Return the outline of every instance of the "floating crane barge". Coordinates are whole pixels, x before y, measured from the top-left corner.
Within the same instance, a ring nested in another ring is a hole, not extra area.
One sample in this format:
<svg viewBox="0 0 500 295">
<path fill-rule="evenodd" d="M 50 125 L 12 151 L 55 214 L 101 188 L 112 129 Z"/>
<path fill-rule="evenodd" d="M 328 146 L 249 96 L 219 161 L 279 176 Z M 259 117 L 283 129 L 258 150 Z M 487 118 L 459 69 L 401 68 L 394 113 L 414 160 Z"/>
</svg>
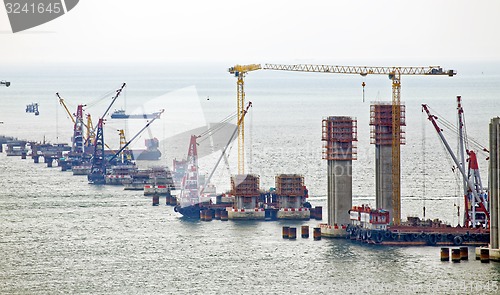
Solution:
<svg viewBox="0 0 500 295">
<path fill-rule="evenodd" d="M 468 144 L 463 141 L 467 137 L 464 130 L 464 122 L 462 105 L 460 95 L 457 99 L 458 120 L 459 124 L 458 128 L 460 159 L 455 155 L 445 138 L 441 129 L 438 125 L 436 116 L 431 114 L 429 108 L 426 104 L 422 105 L 423 110 L 433 125 L 445 147 L 463 177 L 465 212 L 463 226 L 452 227 L 437 220 L 433 221 L 429 220 L 423 221 L 416 217 L 410 217 L 407 222 L 393 226 L 390 222 L 390 211 L 383 209 L 373 209 L 365 205 L 353 207 L 349 212 L 351 224 L 346 226 L 347 238 L 367 243 L 387 245 L 406 245 L 410 246 L 427 245 L 483 246 L 488 244 L 490 239 L 488 195 L 483 188 L 480 176 L 476 153 L 468 148 Z M 467 161 L 468 169 L 464 166 Z M 465 161 L 465 154 L 468 155 Z"/>
<path fill-rule="evenodd" d="M 346 238 L 372 244 L 417 246 L 428 245 L 433 246 L 440 245 L 456 245 L 479 246 L 488 244 L 489 240 L 489 229 L 482 228 L 453 227 L 440 223 L 442 222 L 422 221 L 417 218 L 410 218 L 408 222 L 398 225 L 393 226 L 389 225 L 389 211 L 381 209 L 372 209 L 367 206 L 364 205 L 360 206 L 355 206 L 349 211 L 351 223 L 346 229 L 347 233 Z"/>
</svg>

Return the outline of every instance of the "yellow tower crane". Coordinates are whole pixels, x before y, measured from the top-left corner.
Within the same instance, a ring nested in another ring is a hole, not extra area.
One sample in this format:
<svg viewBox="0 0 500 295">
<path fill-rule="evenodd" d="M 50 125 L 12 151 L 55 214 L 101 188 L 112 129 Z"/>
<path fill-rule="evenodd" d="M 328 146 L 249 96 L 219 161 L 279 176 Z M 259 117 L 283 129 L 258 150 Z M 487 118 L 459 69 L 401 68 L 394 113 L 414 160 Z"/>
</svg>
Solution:
<svg viewBox="0 0 500 295">
<path fill-rule="evenodd" d="M 260 64 L 252 64 L 248 65 L 237 65 L 233 67 L 229 68 L 229 72 L 234 75 L 237 79 L 237 102 L 238 142 L 238 174 L 244 174 L 244 113 L 245 103 L 244 82 L 244 78 L 247 72 L 261 69 Z"/>
<path fill-rule="evenodd" d="M 93 146 L 95 141 L 95 130 L 93 126 L 93 122 L 90 114 L 85 115 L 87 116 L 86 135 L 86 141 L 88 146 Z"/>
<path fill-rule="evenodd" d="M 229 72 L 238 78 L 238 114 L 240 114 L 244 104 L 244 100 L 245 96 L 243 91 L 244 81 L 244 77 L 247 72 L 261 69 L 270 70 L 323 73 L 344 74 L 358 74 L 364 76 L 369 74 L 386 75 L 392 80 L 392 177 L 393 223 L 399 225 L 401 221 L 400 166 L 400 124 L 401 114 L 400 110 L 401 92 L 401 75 L 444 75 L 452 77 L 457 74 L 452 70 L 444 70 L 439 66 L 417 67 L 399 67 L 395 66 L 389 67 L 355 66 L 322 65 L 302 64 L 289 65 L 283 64 L 265 64 L 262 66 L 258 64 L 250 65 L 239 65 L 229 68 Z M 243 174 L 244 170 L 242 164 L 244 153 L 244 131 L 240 129 L 238 141 L 238 172 Z M 244 129 L 244 120 L 241 121 L 240 128 Z"/>
<path fill-rule="evenodd" d="M 121 163 L 133 161 L 132 160 L 132 159 L 130 151 L 127 145 L 127 141 L 125 135 L 125 133 L 123 129 L 118 129 L 120 130 L 116 130 L 119 132 L 120 142 L 120 150 L 124 149 L 123 150 L 120 155 Z"/>
</svg>

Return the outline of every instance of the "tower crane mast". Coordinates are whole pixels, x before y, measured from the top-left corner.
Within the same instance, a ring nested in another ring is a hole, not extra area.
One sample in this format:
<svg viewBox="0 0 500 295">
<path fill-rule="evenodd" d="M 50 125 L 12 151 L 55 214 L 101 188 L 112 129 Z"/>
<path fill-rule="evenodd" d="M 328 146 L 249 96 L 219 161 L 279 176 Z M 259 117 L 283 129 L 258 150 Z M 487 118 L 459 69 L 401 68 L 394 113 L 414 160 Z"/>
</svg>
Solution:
<svg viewBox="0 0 500 295">
<path fill-rule="evenodd" d="M 243 110 L 245 97 L 244 88 L 244 78 L 247 72 L 263 69 L 263 70 L 270 70 L 325 73 L 342 74 L 358 74 L 362 76 L 371 75 L 387 75 L 392 81 L 392 171 L 393 182 L 392 185 L 393 192 L 392 196 L 393 202 L 393 223 L 399 226 L 401 219 L 400 186 L 400 151 L 401 131 L 400 127 L 401 113 L 400 109 L 401 87 L 401 75 L 440 75 L 453 76 L 457 73 L 452 70 L 444 70 L 439 66 L 417 67 L 404 67 L 392 66 L 388 67 L 358 66 L 325 65 L 303 64 L 296 64 L 292 65 L 282 64 L 252 64 L 248 65 L 236 65 L 228 69 L 229 73 L 234 74 L 237 79 L 237 92 L 238 120 L 240 119 Z M 244 174 L 244 120 L 239 124 L 238 149 L 238 170 L 240 174 Z"/>
<path fill-rule="evenodd" d="M 247 72 L 253 71 L 261 69 L 260 64 L 252 64 L 248 65 L 237 65 L 228 69 L 229 73 L 234 75 L 237 79 L 237 101 L 238 135 L 238 174 L 244 174 L 244 117 L 245 101 L 244 82 L 244 78 Z"/>
</svg>

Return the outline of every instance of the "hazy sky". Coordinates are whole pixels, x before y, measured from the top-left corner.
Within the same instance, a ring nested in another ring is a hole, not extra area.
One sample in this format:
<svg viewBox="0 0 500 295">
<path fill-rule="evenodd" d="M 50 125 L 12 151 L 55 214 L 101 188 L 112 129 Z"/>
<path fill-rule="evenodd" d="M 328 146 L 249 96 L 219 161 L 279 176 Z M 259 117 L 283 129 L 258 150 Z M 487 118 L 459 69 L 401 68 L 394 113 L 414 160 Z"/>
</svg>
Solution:
<svg viewBox="0 0 500 295">
<path fill-rule="evenodd" d="M 451 0 L 389 1 L 383 0 L 331 1 L 282 1 L 266 0 L 242 1 L 226 0 L 220 1 L 86 0 L 82 0 L 73 10 L 55 20 L 24 32 L 12 34 L 4 6 L 0 6 L 0 62 L 67 61 L 167 62 L 172 61 L 223 61 L 243 63 L 257 63 L 287 61 L 294 62 L 358 61 L 373 64 L 383 60 L 422 60 L 429 64 L 440 64 L 449 60 L 500 60 L 500 0 Z"/>
</svg>

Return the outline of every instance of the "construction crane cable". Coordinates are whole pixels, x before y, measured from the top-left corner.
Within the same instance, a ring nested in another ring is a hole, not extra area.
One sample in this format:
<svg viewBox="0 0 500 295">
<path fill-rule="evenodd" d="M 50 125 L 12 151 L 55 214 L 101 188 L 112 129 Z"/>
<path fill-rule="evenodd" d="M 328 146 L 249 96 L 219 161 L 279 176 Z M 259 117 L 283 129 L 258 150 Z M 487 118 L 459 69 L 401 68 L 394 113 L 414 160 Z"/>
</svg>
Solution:
<svg viewBox="0 0 500 295">
<path fill-rule="evenodd" d="M 100 97 L 88 103 L 87 102 L 87 107 L 90 108 L 98 104 L 99 103 L 103 100 L 107 98 L 114 93 L 115 93 L 116 90 L 112 90 L 104 94 Z"/>
<path fill-rule="evenodd" d="M 119 97 L 126 85 L 124 82 L 120 88 L 121 89 L 116 90 L 116 93 L 114 97 L 113 97 L 111 102 L 104 113 L 101 117 L 103 119 L 104 119 L 112 106 L 118 97 Z"/>
<path fill-rule="evenodd" d="M 465 119 L 464 115 L 464 140 L 467 150 L 470 150 L 470 147 L 472 147 L 483 155 L 488 156 L 489 152 L 487 148 L 477 140 L 467 135 L 466 129 Z M 458 137 L 459 133 L 458 127 L 453 123 L 447 120 L 441 115 L 433 109 L 429 107 L 429 109 L 437 116 L 443 131 Z"/>
<path fill-rule="evenodd" d="M 439 140 L 440 145 L 442 149 L 446 159 L 448 163 L 448 167 L 450 167 L 453 175 L 454 175 L 455 184 L 454 187 L 455 191 L 460 188 L 460 184 L 461 178 L 460 173 L 458 167 L 455 166 L 455 164 L 451 158 L 446 156 L 447 153 L 448 155 L 448 152 L 445 145 L 443 141 Z M 455 195 L 456 197 L 456 192 Z"/>
<path fill-rule="evenodd" d="M 208 139 L 210 139 L 210 136 L 205 136 L 209 134 L 213 135 L 224 128 L 227 124 L 225 123 L 218 123 L 217 126 L 212 129 L 210 129 L 210 132 L 204 135 L 204 136 L 200 141 L 199 139 L 198 143 L 201 143 Z"/>
<path fill-rule="evenodd" d="M 225 157 L 226 153 L 226 151 L 230 145 L 237 133 L 239 124 L 243 120 L 249 109 L 252 105 L 252 102 L 249 102 L 245 109 L 244 109 L 241 117 L 239 120 L 237 125 L 230 138 L 228 142 L 221 153 L 221 155 L 218 160 L 216 164 L 208 177 L 206 181 L 207 185 L 210 181 L 213 175 L 221 160 Z M 200 191 L 200 195 L 202 194 L 205 187 Z"/>
<path fill-rule="evenodd" d="M 206 135 L 212 134 L 210 135 L 212 135 L 223 129 L 227 124 L 227 123 L 236 118 L 237 115 L 236 112 L 228 116 L 218 123 L 213 127 L 203 132 L 199 135 L 198 134 L 197 138 L 201 138 L 203 139 L 196 141 L 199 143 L 201 143 L 210 138 L 210 137 Z"/>
<path fill-rule="evenodd" d="M 423 188 L 422 194 L 423 202 L 423 218 L 425 221 L 426 213 L 426 206 L 425 208 L 426 202 L 426 160 L 425 162 L 426 156 L 426 126 L 425 122 L 426 118 L 424 114 L 422 112 L 422 123 L 421 121 L 422 129 L 422 160 Z"/>
</svg>

